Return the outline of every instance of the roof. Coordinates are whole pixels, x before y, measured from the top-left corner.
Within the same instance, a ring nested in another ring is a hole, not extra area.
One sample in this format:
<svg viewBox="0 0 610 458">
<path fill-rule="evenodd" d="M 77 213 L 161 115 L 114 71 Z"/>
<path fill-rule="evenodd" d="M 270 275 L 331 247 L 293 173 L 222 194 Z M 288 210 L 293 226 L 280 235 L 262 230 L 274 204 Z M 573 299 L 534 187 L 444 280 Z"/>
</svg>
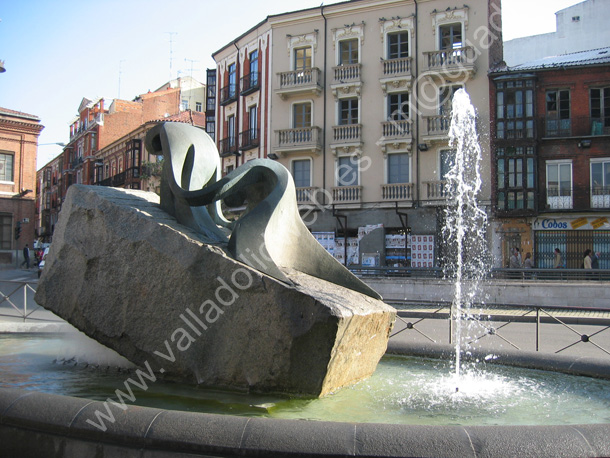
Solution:
<svg viewBox="0 0 610 458">
<path fill-rule="evenodd" d="M 40 118 L 38 116 L 18 111 L 0 107 L 0 115 L 6 115 L 24 118 L 37 121 L 40 121 Z"/>
<path fill-rule="evenodd" d="M 610 47 L 606 47 L 596 49 L 571 53 L 555 56 L 551 56 L 536 60 L 524 63 L 508 68 L 509 71 L 532 70 L 549 69 L 567 67 L 574 67 L 610 64 Z"/>
<path fill-rule="evenodd" d="M 163 118 L 149 121 L 152 122 L 178 122 L 187 123 L 199 127 L 203 127 L 206 125 L 205 118 L 205 114 L 203 113 L 190 110 L 186 110 L 179 113 Z"/>
</svg>

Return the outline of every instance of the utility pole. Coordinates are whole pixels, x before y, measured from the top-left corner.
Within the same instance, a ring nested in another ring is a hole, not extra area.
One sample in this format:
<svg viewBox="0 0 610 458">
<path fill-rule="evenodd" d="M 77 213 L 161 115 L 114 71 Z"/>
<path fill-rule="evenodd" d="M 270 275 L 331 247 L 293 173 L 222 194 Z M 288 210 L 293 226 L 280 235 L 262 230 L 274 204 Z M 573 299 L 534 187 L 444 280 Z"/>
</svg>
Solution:
<svg viewBox="0 0 610 458">
<path fill-rule="evenodd" d="M 192 83 L 193 67 L 193 63 L 198 62 L 200 62 L 198 60 L 194 60 L 185 58 L 185 62 L 190 62 L 190 75 L 191 81 Z M 189 104 L 189 110 L 191 107 L 191 102 L 192 92 L 192 88 L 189 88 L 189 98 L 188 96 Z"/>
<path fill-rule="evenodd" d="M 169 81 L 171 81 L 173 76 L 172 73 L 173 49 L 173 36 L 178 34 L 176 33 L 178 32 L 164 32 L 169 35 L 169 45 L 170 43 L 169 52 Z"/>
<path fill-rule="evenodd" d="M 119 61 L 119 70 L 118 89 L 118 97 L 116 98 L 120 99 L 121 95 L 121 83 L 122 67 L 122 63 L 126 61 L 123 59 Z"/>
</svg>

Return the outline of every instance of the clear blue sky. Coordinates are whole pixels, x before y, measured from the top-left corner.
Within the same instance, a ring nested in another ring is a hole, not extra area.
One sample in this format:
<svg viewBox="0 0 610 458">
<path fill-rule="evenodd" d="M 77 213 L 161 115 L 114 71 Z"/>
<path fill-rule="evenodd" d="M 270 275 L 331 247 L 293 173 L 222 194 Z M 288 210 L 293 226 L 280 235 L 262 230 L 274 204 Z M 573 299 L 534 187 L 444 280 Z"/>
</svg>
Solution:
<svg viewBox="0 0 610 458">
<path fill-rule="evenodd" d="M 83 97 L 105 97 L 108 106 L 112 98 L 132 99 L 139 94 L 158 88 L 170 79 L 169 63 L 171 38 L 173 75 L 191 75 L 204 83 L 206 69 L 215 67 L 211 54 L 271 14 L 319 6 L 322 0 L 174 0 L 170 1 L 150 0 L 3 0 L 0 6 L 0 59 L 5 61 L 6 73 L 0 74 L 0 106 L 37 115 L 45 126 L 38 143 L 68 142 L 69 126 Z M 583 0 L 503 0 L 504 39 L 555 31 L 555 12 Z M 38 151 L 38 167 L 41 167 L 61 151 L 61 146 L 43 144 Z M 338 2 L 325 0 L 325 4 Z"/>
</svg>

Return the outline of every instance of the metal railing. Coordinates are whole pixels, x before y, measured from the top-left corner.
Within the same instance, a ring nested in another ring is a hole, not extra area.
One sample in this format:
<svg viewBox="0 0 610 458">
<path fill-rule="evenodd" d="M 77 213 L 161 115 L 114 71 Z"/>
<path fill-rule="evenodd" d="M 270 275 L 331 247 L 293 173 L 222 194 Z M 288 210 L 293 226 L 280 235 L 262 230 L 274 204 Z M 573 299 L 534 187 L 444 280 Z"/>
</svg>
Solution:
<svg viewBox="0 0 610 458">
<path fill-rule="evenodd" d="M 520 332 L 517 338 L 509 338 L 506 333 L 509 326 L 518 323 L 532 327 L 533 341 L 529 343 L 537 353 L 541 351 L 542 335 L 541 331 L 544 325 L 559 325 L 556 329 L 573 336 L 573 340 L 567 338 L 568 344 L 564 343 L 557 344 L 554 337 L 549 337 L 544 344 L 551 345 L 556 355 L 578 345 L 590 345 L 601 351 L 604 356 L 610 357 L 610 348 L 607 340 L 610 318 L 610 309 L 604 308 L 590 307 L 538 306 L 517 305 L 495 306 L 486 308 L 480 304 L 471 307 L 477 310 L 476 314 L 464 313 L 458 316 L 451 311 L 451 302 L 437 302 L 425 304 L 417 302 L 419 306 L 428 306 L 428 312 L 405 310 L 401 311 L 400 307 L 408 306 L 408 301 L 390 301 L 390 304 L 398 307 L 397 319 L 406 326 L 392 333 L 390 339 L 404 332 L 415 332 L 429 342 L 454 344 L 454 328 L 457 321 L 461 320 L 469 322 L 476 321 L 481 330 L 466 343 L 472 345 L 492 337 L 501 340 L 503 345 L 507 345 L 516 350 L 524 350 L 527 343 Z M 423 322 L 430 319 L 447 321 L 446 342 L 435 333 L 435 338 L 418 326 Z M 588 334 L 577 329 L 575 325 L 582 325 L 582 313 L 598 314 L 598 318 L 590 318 L 587 323 Z M 597 326 L 593 332 L 591 325 Z M 602 333 L 605 341 L 601 342 Z"/>
<path fill-rule="evenodd" d="M 29 282 L 19 281 L 4 280 L 0 282 L 0 316 L 23 319 L 24 323 L 28 319 L 37 319 L 32 317 L 32 314 L 42 308 L 34 302 L 34 295 L 36 291 Z"/>
<path fill-rule="evenodd" d="M 539 281 L 610 281 L 610 269 L 541 269 L 537 268 L 525 269 L 493 268 L 486 274 L 486 279 L 495 280 Z M 359 267 L 349 266 L 350 271 L 359 276 L 398 277 L 447 279 L 453 278 L 450 273 L 439 267 L 428 268 L 414 267 Z"/>
</svg>

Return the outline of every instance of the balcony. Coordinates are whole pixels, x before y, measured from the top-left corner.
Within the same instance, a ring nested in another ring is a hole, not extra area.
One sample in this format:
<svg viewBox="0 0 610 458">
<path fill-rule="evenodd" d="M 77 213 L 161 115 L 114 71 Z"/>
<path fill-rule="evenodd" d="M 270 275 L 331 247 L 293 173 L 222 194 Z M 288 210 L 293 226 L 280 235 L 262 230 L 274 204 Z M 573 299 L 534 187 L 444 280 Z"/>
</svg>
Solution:
<svg viewBox="0 0 610 458">
<path fill-rule="evenodd" d="M 332 204 L 361 204 L 362 200 L 362 186 L 341 186 L 332 188 Z"/>
<path fill-rule="evenodd" d="M 294 152 L 300 152 L 298 153 L 308 152 L 316 154 L 320 154 L 322 150 L 321 137 L 321 128 L 313 126 L 308 127 L 280 130 L 276 131 L 276 145 L 273 152 L 285 155 Z"/>
<path fill-rule="evenodd" d="M 591 209 L 610 209 L 610 186 L 593 186 L 590 191 L 591 193 Z"/>
<path fill-rule="evenodd" d="M 382 199 L 385 201 L 413 201 L 413 190 L 414 186 L 413 183 L 398 183 L 396 184 L 381 184 L 382 192 Z"/>
<path fill-rule="evenodd" d="M 74 158 L 71 162 L 71 169 L 74 169 L 83 164 L 83 160 L 82 156 L 81 156 Z"/>
<path fill-rule="evenodd" d="M 402 139 L 406 139 L 411 140 L 411 120 L 391 120 L 393 121 L 381 122 L 382 130 L 382 139 L 393 140 Z"/>
<path fill-rule="evenodd" d="M 252 149 L 258 147 L 260 143 L 259 136 L 259 129 L 249 129 L 244 131 L 239 134 L 239 150 L 245 150 Z"/>
<path fill-rule="evenodd" d="M 464 81 L 473 77 L 476 72 L 476 68 L 475 64 L 476 58 L 476 53 L 474 47 L 466 47 L 436 51 L 424 52 L 424 69 L 422 73 L 427 76 L 442 78 L 446 80 L 457 81 Z"/>
<path fill-rule="evenodd" d="M 425 199 L 431 201 L 445 201 L 449 195 L 446 188 L 446 182 L 443 180 L 439 181 L 434 181 L 424 182 L 426 189 L 426 194 Z"/>
<path fill-rule="evenodd" d="M 604 126 L 604 120 L 600 119 L 592 118 L 588 116 L 580 117 L 575 117 L 567 119 L 559 119 L 556 117 L 549 116 L 540 118 L 538 123 L 539 129 L 543 138 L 558 138 L 583 137 L 610 136 L 610 126 Z"/>
<path fill-rule="evenodd" d="M 423 128 L 422 139 L 426 142 L 443 142 L 448 140 L 448 136 L 450 124 L 450 118 L 444 115 L 438 115 L 434 116 L 423 116 Z"/>
<path fill-rule="evenodd" d="M 361 139 L 362 125 L 358 124 L 348 124 L 346 125 L 333 126 L 333 134 L 332 143 L 342 143 L 361 143 Z"/>
<path fill-rule="evenodd" d="M 319 188 L 317 187 L 296 187 L 296 193 L 297 203 L 300 205 L 316 205 L 320 203 L 316 197 L 317 192 L 318 194 Z"/>
<path fill-rule="evenodd" d="M 319 96 L 322 91 L 322 81 L 320 68 L 309 68 L 307 69 L 301 69 L 293 71 L 278 73 L 278 88 L 274 91 L 284 100 L 291 96 L 301 96 L 312 95 Z"/>
<path fill-rule="evenodd" d="M 235 136 L 231 136 L 224 139 L 220 140 L 219 145 L 219 153 L 221 157 L 225 157 L 232 154 L 239 155 L 238 150 L 236 138 Z"/>
<path fill-rule="evenodd" d="M 240 92 L 242 96 L 244 96 L 254 92 L 260 89 L 260 72 L 253 72 L 245 76 L 240 79 Z"/>
<path fill-rule="evenodd" d="M 333 68 L 333 81 L 330 87 L 335 98 L 339 98 L 341 96 L 359 96 L 361 91 L 362 82 L 361 81 L 361 70 L 362 64 L 355 64 L 341 65 Z"/>
<path fill-rule="evenodd" d="M 237 99 L 237 89 L 235 84 L 230 84 L 229 86 L 223 87 L 220 91 L 220 98 L 219 102 L 221 106 L 227 105 L 236 101 Z"/>
<path fill-rule="evenodd" d="M 403 57 L 405 58 L 400 58 L 385 60 L 381 61 L 383 77 L 379 79 L 384 96 L 388 91 L 388 89 L 398 91 L 406 91 L 410 89 L 412 80 L 412 72 L 411 67 L 412 61 L 412 57 Z"/>
</svg>

